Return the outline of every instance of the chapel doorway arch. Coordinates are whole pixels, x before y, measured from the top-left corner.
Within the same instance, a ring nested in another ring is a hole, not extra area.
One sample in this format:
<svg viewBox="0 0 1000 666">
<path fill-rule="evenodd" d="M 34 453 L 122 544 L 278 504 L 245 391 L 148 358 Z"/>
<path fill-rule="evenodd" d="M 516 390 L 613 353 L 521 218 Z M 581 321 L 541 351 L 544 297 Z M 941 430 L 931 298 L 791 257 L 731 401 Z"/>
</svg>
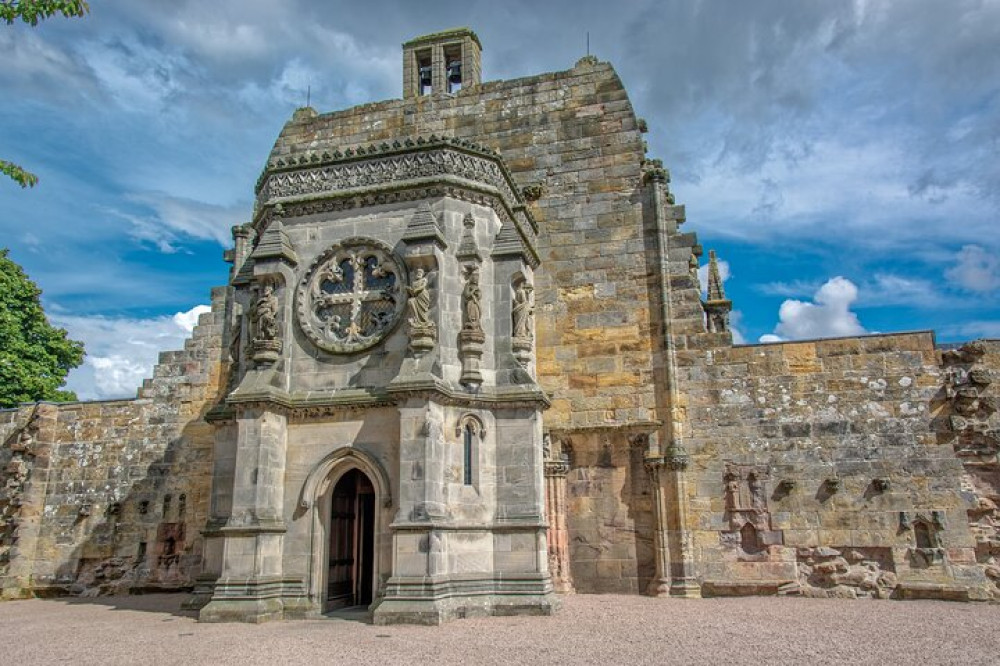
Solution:
<svg viewBox="0 0 1000 666">
<path fill-rule="evenodd" d="M 377 508 L 375 489 L 371 480 L 359 469 L 353 468 L 341 476 L 334 486 L 330 498 L 330 514 L 325 611 L 333 610 L 338 608 L 371 604 L 373 597 L 375 515 Z"/>
<path fill-rule="evenodd" d="M 314 612 L 320 613 L 349 605 L 369 605 L 377 601 L 381 591 L 380 581 L 387 576 L 390 568 L 384 551 L 389 537 L 385 532 L 393 502 L 389 476 L 378 459 L 357 447 L 343 446 L 332 451 L 314 466 L 302 487 L 297 515 L 310 521 L 310 560 L 307 589 Z"/>
</svg>

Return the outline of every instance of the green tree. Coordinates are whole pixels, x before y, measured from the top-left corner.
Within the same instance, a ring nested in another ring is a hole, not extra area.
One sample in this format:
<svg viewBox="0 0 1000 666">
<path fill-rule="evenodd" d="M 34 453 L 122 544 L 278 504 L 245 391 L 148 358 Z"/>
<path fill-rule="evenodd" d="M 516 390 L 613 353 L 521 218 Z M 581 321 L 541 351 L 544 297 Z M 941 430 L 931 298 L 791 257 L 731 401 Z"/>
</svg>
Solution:
<svg viewBox="0 0 1000 666">
<path fill-rule="evenodd" d="M 66 330 L 52 326 L 47 319 L 40 303 L 41 290 L 31 281 L 20 266 L 8 257 L 8 248 L 0 249 L 0 407 L 12 407 L 19 403 L 43 400 L 61 401 L 76 400 L 74 392 L 59 389 L 69 371 L 82 363 L 84 356 L 83 343 L 68 339 Z"/>
<path fill-rule="evenodd" d="M 89 12 L 89 4 L 82 0 L 0 0 L 0 19 L 10 25 L 19 20 L 32 26 L 36 26 L 40 20 L 46 19 L 56 14 L 61 14 L 65 17 L 81 17 Z M 0 173 L 8 176 L 24 188 L 36 185 L 39 178 L 34 174 L 13 163 L 0 159 Z"/>
</svg>

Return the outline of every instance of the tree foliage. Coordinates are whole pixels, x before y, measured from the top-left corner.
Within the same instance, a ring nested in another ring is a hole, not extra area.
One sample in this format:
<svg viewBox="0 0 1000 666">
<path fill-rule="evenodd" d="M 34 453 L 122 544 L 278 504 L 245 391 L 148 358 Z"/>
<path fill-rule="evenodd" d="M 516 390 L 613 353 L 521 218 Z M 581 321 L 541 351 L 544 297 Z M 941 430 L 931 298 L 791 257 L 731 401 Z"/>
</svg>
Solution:
<svg viewBox="0 0 1000 666">
<path fill-rule="evenodd" d="M 8 26 L 19 20 L 35 27 L 40 20 L 49 18 L 57 14 L 61 14 L 65 17 L 81 17 L 89 12 L 89 4 L 82 0 L 0 0 L 0 17 Z M 0 160 L 0 173 L 8 176 L 24 188 L 33 187 L 38 183 L 38 177 L 34 174 L 11 162 Z"/>
<path fill-rule="evenodd" d="M 89 4 L 81 0 L 0 0 L 0 18 L 10 25 L 19 19 L 32 26 L 36 26 L 39 21 L 49 18 L 57 14 L 61 14 L 65 17 L 81 17 L 89 12 Z"/>
<path fill-rule="evenodd" d="M 12 407 L 21 402 L 31 402 L 41 400 L 64 401 L 77 399 L 73 392 L 59 389 L 69 371 L 82 363 L 84 356 L 83 343 L 68 339 L 66 330 L 51 326 L 40 304 L 40 290 L 27 276 L 19 265 L 8 258 L 8 249 L 0 249 L 0 407 Z"/>
<path fill-rule="evenodd" d="M 0 172 L 8 176 L 23 187 L 33 187 L 38 181 L 38 177 L 19 166 L 10 162 L 4 160 L 0 160 Z"/>
</svg>

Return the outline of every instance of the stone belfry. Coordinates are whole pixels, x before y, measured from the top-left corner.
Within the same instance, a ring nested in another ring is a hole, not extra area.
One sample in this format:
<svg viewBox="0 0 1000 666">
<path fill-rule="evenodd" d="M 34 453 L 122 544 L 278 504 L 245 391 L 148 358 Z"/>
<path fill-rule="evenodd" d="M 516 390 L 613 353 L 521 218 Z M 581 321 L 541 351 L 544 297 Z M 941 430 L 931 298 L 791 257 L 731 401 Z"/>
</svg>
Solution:
<svg viewBox="0 0 1000 666">
<path fill-rule="evenodd" d="M 315 142 L 315 128 L 338 122 L 307 108 L 298 110 L 283 131 L 256 187 L 257 204 L 252 222 L 233 231 L 237 241 L 230 290 L 231 381 L 224 401 L 209 415 L 216 428 L 211 514 L 206 530 L 204 571 L 193 599 L 203 621 L 252 621 L 317 615 L 338 606 L 369 605 L 377 622 L 439 622 L 458 615 L 551 611 L 554 606 L 546 552 L 541 413 L 549 401 L 535 380 L 533 291 L 537 227 L 499 154 L 473 143 L 443 136 L 402 133 L 374 144 Z M 472 32 L 462 29 L 415 40 L 404 46 L 405 97 L 453 91 L 479 82 L 479 42 Z"/>
</svg>

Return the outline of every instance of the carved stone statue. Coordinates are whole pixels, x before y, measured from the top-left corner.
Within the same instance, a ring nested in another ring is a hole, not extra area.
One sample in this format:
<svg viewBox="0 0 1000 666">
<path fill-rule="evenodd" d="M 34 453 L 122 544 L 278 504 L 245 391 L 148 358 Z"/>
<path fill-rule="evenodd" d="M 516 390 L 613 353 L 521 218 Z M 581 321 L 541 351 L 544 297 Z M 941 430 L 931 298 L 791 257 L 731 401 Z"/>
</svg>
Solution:
<svg viewBox="0 0 1000 666">
<path fill-rule="evenodd" d="M 472 265 L 465 268 L 466 279 L 462 294 L 462 328 L 459 334 L 459 356 L 462 362 L 462 373 L 460 382 L 467 387 L 474 389 L 482 383 L 482 376 L 479 368 L 482 356 L 485 337 L 481 322 L 482 314 L 480 280 L 479 265 Z"/>
<path fill-rule="evenodd" d="M 409 299 L 407 304 L 409 316 L 408 322 L 412 328 L 432 326 L 429 316 L 431 304 L 430 293 L 428 287 L 428 279 L 423 268 L 417 268 L 410 284 L 407 288 Z"/>
<path fill-rule="evenodd" d="M 531 339 L 533 319 L 532 286 L 525 281 L 522 281 L 515 289 L 514 302 L 512 307 L 513 329 L 513 337 L 524 339 Z"/>
<path fill-rule="evenodd" d="M 278 300 L 274 294 L 272 285 L 266 284 L 263 288 L 262 293 L 253 305 L 251 312 L 251 318 L 254 328 L 254 339 L 261 341 L 275 340 L 278 335 L 277 323 L 278 307 Z"/>
<path fill-rule="evenodd" d="M 406 288 L 408 296 L 407 305 L 409 316 L 408 321 L 410 328 L 410 347 L 415 351 L 423 351 L 433 348 L 436 338 L 436 326 L 430 318 L 431 298 L 429 287 L 429 279 L 424 269 L 418 267 L 414 272 L 410 284 Z"/>
<path fill-rule="evenodd" d="M 463 331 L 476 332 L 482 332 L 481 319 L 481 298 L 479 266 L 471 266 L 467 271 L 467 277 L 463 293 Z"/>
<path fill-rule="evenodd" d="M 249 315 L 252 329 L 252 338 L 253 360 L 259 363 L 272 363 L 277 360 L 280 355 L 282 346 L 277 321 L 279 309 L 279 303 L 272 284 L 265 283 L 257 299 L 252 305 Z"/>
</svg>

